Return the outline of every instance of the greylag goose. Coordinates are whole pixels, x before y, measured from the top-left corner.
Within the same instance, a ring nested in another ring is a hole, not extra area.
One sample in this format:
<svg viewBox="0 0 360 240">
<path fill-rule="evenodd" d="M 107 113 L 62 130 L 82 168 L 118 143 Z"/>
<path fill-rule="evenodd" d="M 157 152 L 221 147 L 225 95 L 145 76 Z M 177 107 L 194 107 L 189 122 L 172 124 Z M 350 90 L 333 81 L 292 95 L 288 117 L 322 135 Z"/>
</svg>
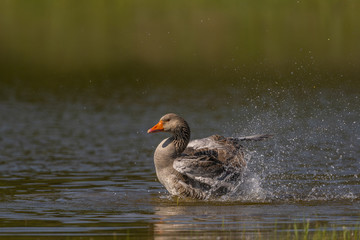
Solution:
<svg viewBox="0 0 360 240">
<path fill-rule="evenodd" d="M 199 199 L 207 199 L 211 197 L 219 197 L 234 189 L 238 185 L 241 180 L 243 172 L 246 166 L 246 162 L 244 158 L 244 148 L 239 142 L 249 140 L 259 141 L 269 137 L 272 135 L 257 135 L 246 137 L 235 138 L 229 137 L 226 138 L 218 135 L 214 135 L 206 138 L 190 141 L 190 129 L 188 123 L 181 117 L 173 113 L 170 113 L 163 116 L 157 124 L 148 130 L 148 133 L 162 132 L 168 132 L 173 135 L 163 140 L 157 147 L 154 154 L 154 162 L 158 179 L 163 184 L 170 194 L 181 197 Z"/>
</svg>

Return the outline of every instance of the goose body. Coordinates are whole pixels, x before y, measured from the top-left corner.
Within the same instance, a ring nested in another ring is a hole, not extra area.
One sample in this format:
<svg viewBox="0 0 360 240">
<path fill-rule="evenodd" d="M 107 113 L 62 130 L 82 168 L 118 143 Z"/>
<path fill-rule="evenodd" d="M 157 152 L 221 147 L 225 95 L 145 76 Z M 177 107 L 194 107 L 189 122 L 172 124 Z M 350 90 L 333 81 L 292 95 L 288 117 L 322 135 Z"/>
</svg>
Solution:
<svg viewBox="0 0 360 240">
<path fill-rule="evenodd" d="M 232 190 L 238 185 L 242 178 L 242 174 L 246 166 L 246 162 L 244 156 L 244 149 L 240 142 L 250 140 L 258 141 L 269 137 L 271 135 L 256 135 L 248 137 L 236 138 L 226 138 L 218 135 L 214 135 L 206 138 L 190 141 L 190 129 L 186 121 L 176 114 L 170 113 L 163 116 L 158 123 L 152 128 L 148 130 L 148 134 L 162 131 L 171 133 L 172 135 L 161 142 L 157 147 L 154 154 L 154 162 L 158 179 L 163 184 L 170 194 L 182 197 L 187 197 L 197 199 L 206 199 L 210 197 L 218 197 L 227 193 Z"/>
</svg>

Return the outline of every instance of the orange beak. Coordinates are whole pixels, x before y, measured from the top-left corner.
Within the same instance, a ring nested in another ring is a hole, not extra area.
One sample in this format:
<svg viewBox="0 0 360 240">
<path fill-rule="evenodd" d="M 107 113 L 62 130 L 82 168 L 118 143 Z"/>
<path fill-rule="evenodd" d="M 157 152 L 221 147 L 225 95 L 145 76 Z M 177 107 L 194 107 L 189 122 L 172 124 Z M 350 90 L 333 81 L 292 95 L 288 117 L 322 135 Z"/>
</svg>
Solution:
<svg viewBox="0 0 360 240">
<path fill-rule="evenodd" d="M 155 126 L 151 128 L 146 132 L 151 133 L 157 132 L 164 131 L 163 125 L 163 121 L 160 120 Z"/>
</svg>

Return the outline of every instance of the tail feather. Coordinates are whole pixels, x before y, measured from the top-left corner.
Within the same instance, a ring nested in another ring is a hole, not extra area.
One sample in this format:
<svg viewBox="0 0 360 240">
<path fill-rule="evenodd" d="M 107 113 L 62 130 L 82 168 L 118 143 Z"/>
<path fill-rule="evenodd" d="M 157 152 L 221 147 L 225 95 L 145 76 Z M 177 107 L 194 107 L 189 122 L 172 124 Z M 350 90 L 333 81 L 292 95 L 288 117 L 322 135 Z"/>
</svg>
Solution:
<svg viewBox="0 0 360 240">
<path fill-rule="evenodd" d="M 243 137 L 233 138 L 241 141 L 261 141 L 266 139 L 269 138 L 273 137 L 273 135 L 271 134 L 256 134 L 258 135 L 246 136 Z"/>
</svg>

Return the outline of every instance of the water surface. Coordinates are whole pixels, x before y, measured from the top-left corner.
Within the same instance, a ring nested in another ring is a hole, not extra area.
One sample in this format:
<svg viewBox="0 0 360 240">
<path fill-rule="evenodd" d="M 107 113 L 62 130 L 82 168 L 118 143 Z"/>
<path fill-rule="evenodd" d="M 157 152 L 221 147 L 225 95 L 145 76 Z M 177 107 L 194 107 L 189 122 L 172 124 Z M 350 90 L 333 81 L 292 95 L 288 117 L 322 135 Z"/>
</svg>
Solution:
<svg viewBox="0 0 360 240">
<path fill-rule="evenodd" d="M 211 236 L 274 236 L 274 231 L 286 231 L 296 223 L 301 225 L 308 221 L 311 229 L 323 226 L 330 230 L 352 229 L 360 221 L 360 157 L 359 96 L 357 92 L 344 89 L 295 87 L 287 88 L 276 87 L 258 90 L 251 88 L 221 88 L 203 92 L 199 98 L 199 89 L 180 91 L 172 88 L 162 89 L 132 89 L 107 98 L 93 96 L 70 98 L 45 97 L 46 101 L 41 100 L 5 99 L 0 102 L 1 121 L 0 130 L 0 189 L 0 238 L 4 238 L 55 239 L 60 236 L 103 238 L 139 237 L 144 236 L 164 239 L 176 236 L 204 238 Z M 184 200 L 171 197 L 156 179 L 153 163 L 153 152 L 158 143 L 166 137 L 165 133 L 147 135 L 146 130 L 154 125 L 162 115 L 168 112 L 175 112 L 183 116 L 190 124 L 193 138 L 205 137 L 215 133 L 227 136 L 241 136 L 262 133 L 273 133 L 275 137 L 265 142 L 247 143 L 249 161 L 241 191 L 230 199 L 208 202 Z"/>
</svg>

